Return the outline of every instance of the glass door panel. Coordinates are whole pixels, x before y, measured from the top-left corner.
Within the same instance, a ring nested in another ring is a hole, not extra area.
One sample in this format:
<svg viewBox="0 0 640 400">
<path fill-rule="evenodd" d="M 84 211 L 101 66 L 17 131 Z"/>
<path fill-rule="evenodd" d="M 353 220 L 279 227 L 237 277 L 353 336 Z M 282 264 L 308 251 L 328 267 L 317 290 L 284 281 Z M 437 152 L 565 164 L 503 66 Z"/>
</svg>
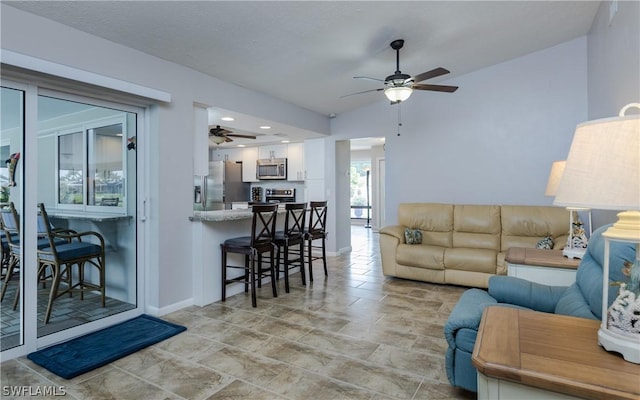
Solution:
<svg viewBox="0 0 640 400">
<path fill-rule="evenodd" d="M 38 100 L 38 171 L 37 194 L 38 202 L 43 204 L 53 229 L 80 234 L 94 232 L 102 238 L 102 243 L 96 235 L 82 236 L 82 242 L 101 246 L 103 242 L 104 258 L 91 259 L 96 263 L 67 264 L 62 256 L 48 256 L 48 263 L 40 263 L 44 285 L 39 282 L 37 291 L 38 317 L 38 338 L 56 332 L 137 308 L 136 192 L 137 166 L 136 149 L 127 147 L 128 139 L 136 136 L 137 113 L 49 96 L 39 95 Z M 51 270 L 61 278 L 59 282 L 48 279 Z M 77 240 L 73 234 L 57 238 L 73 242 Z M 102 279 L 101 268 L 105 272 Z M 50 313 L 47 321 L 47 308 Z"/>
<path fill-rule="evenodd" d="M 3 86 L 1 90 L 0 131 L 0 207 L 6 210 L 13 203 L 20 219 L 25 184 L 22 171 L 24 138 L 24 107 L 25 95 L 24 91 Z M 18 296 L 22 284 L 21 269 L 23 263 L 18 250 L 22 239 L 20 235 L 6 234 L 14 231 L 5 230 L 2 226 L 2 247 L 0 251 L 1 259 L 2 299 L 0 303 L 0 350 L 3 351 L 24 344 L 23 325 L 23 308 Z M 8 215 L 3 212 L 1 221 Z M 18 225 L 21 221 L 17 219 Z"/>
</svg>

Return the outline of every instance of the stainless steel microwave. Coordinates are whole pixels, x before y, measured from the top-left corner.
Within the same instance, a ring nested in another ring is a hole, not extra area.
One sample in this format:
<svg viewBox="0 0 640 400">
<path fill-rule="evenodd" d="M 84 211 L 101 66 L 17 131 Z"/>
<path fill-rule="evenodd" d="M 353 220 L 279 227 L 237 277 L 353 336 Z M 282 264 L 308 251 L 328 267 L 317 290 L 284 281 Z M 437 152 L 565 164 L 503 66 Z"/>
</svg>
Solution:
<svg viewBox="0 0 640 400">
<path fill-rule="evenodd" d="M 257 179 L 264 180 L 287 180 L 287 158 L 273 158 L 271 159 L 261 159 L 257 160 L 256 173 Z"/>
</svg>

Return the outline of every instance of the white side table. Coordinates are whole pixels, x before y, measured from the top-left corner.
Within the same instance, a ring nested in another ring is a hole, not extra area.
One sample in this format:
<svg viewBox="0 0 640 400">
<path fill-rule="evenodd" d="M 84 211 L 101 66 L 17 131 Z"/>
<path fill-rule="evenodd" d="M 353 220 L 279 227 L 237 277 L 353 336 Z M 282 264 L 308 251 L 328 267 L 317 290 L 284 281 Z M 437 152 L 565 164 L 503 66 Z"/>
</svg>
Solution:
<svg viewBox="0 0 640 400">
<path fill-rule="evenodd" d="M 557 286 L 568 286 L 575 282 L 576 272 L 580 260 L 576 259 L 571 259 L 563 256 L 561 250 L 548 250 L 533 248 L 510 248 L 507 253 L 505 259 L 507 264 L 508 276 L 512 276 L 543 284 Z"/>
</svg>

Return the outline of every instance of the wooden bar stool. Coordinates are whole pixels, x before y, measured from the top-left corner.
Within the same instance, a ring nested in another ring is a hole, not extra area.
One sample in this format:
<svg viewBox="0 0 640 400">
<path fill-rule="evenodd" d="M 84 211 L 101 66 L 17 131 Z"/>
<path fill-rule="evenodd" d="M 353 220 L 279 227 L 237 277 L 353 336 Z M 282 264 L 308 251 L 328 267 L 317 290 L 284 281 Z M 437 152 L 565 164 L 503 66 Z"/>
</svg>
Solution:
<svg viewBox="0 0 640 400">
<path fill-rule="evenodd" d="M 251 236 L 246 236 L 227 239 L 221 244 L 222 260 L 222 301 L 226 301 L 226 284 L 238 282 L 244 282 L 246 293 L 250 283 L 252 307 L 257 307 L 256 296 L 256 277 L 258 281 L 258 286 L 261 286 L 262 277 L 271 276 L 273 296 L 277 297 L 275 267 L 275 246 L 274 242 L 275 236 L 275 229 L 278 205 L 252 205 L 252 221 Z M 245 266 L 227 265 L 227 253 L 243 254 L 245 258 Z M 243 269 L 245 274 L 234 278 L 227 278 L 227 268 Z M 269 260 L 267 268 L 263 266 L 263 253 L 269 253 Z"/>
<path fill-rule="evenodd" d="M 304 259 L 304 234 L 306 215 L 306 203 L 286 203 L 285 208 L 286 212 L 285 219 L 284 231 L 277 231 L 275 235 L 275 243 L 277 247 L 276 262 L 276 279 L 279 279 L 280 267 L 281 258 L 283 261 L 283 270 L 285 282 L 285 292 L 290 293 L 289 280 L 289 269 L 291 265 L 299 266 L 302 279 L 302 285 L 306 284 L 305 280 Z M 295 256 L 292 260 L 291 256 Z"/>
<path fill-rule="evenodd" d="M 323 263 L 325 277 L 328 276 L 326 258 L 326 240 L 327 234 L 326 229 L 327 207 L 327 201 L 311 201 L 309 211 L 309 224 L 308 229 L 305 230 L 305 240 L 307 244 L 308 257 L 307 257 L 309 272 L 309 280 L 313 282 L 312 264 L 314 260 L 322 259 Z M 312 252 L 314 248 L 321 250 L 322 256 L 314 256 Z M 312 244 L 316 240 L 321 240 L 321 245 L 316 245 Z"/>
</svg>

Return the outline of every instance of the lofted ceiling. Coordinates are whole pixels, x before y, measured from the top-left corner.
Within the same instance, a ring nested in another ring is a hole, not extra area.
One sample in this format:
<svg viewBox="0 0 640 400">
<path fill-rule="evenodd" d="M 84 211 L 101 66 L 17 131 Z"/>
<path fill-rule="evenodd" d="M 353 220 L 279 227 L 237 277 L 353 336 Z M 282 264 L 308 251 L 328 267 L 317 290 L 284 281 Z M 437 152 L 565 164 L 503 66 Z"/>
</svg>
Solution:
<svg viewBox="0 0 640 400">
<path fill-rule="evenodd" d="M 345 112 L 385 99 L 381 91 L 340 98 L 344 95 L 380 87 L 380 82 L 353 79 L 354 75 L 383 79 L 395 71 L 395 52 L 388 46 L 392 40 L 402 38 L 406 42 L 400 53 L 400 66 L 403 73 L 415 75 L 437 67 L 446 67 L 451 73 L 427 82 L 455 84 L 455 77 L 567 41 L 587 34 L 598 9 L 600 1 L 242 1 L 2 1 L 9 5 L 218 78 L 292 103 L 327 116 Z M 448 96 L 452 94 L 420 91 L 412 96 Z"/>
</svg>

